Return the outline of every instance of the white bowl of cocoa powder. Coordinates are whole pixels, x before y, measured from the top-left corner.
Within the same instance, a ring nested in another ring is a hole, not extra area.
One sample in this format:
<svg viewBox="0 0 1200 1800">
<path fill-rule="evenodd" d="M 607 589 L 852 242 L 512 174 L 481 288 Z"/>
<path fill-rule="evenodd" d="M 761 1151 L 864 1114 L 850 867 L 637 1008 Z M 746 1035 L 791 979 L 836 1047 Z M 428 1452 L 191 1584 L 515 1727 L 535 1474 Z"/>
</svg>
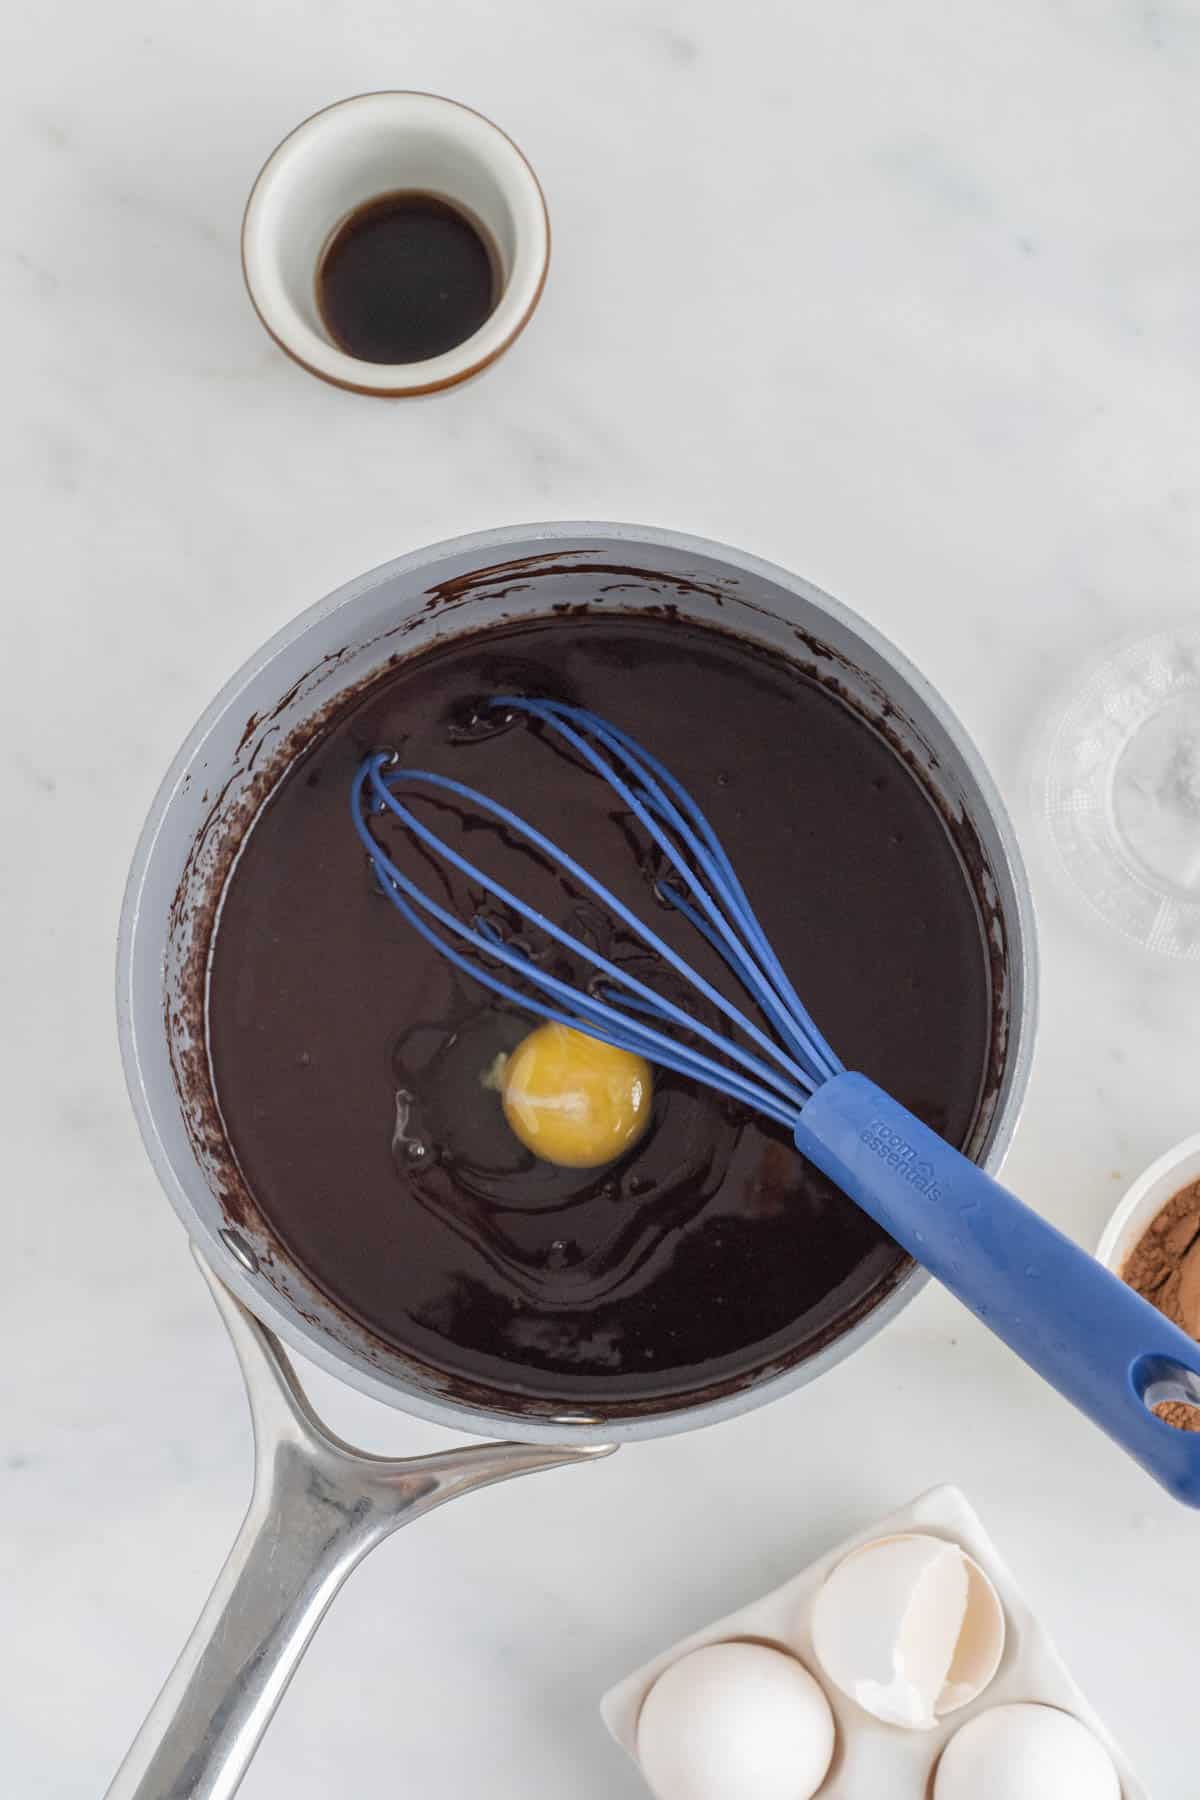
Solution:
<svg viewBox="0 0 1200 1800">
<path fill-rule="evenodd" d="M 1113 1213 L 1098 1246 L 1097 1257 L 1195 1339 L 1200 1342 L 1200 1132 L 1161 1156 L 1135 1181 Z M 1186 1429 L 1200 1430 L 1200 1409 L 1171 1401 L 1155 1410 L 1170 1422 Z"/>
</svg>

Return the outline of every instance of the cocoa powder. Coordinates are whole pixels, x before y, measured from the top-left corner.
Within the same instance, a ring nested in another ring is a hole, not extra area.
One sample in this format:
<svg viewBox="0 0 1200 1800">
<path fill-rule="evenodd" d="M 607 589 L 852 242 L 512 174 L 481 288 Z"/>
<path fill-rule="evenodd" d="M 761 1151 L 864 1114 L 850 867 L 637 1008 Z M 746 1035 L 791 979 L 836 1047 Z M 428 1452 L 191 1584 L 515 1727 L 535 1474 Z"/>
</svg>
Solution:
<svg viewBox="0 0 1200 1800">
<path fill-rule="evenodd" d="M 1157 1214 L 1124 1262 L 1120 1272 L 1126 1282 L 1196 1340 L 1200 1342 L 1200 1180 L 1177 1193 Z M 1180 1428 L 1200 1432 L 1200 1409 L 1180 1402 L 1165 1402 L 1154 1409 L 1158 1416 Z"/>
</svg>

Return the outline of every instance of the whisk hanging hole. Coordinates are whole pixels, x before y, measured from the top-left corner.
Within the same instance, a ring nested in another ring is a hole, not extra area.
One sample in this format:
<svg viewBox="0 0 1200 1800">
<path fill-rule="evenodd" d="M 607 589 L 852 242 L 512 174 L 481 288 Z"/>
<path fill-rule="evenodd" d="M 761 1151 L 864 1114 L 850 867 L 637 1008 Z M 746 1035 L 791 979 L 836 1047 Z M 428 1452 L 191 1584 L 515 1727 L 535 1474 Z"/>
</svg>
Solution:
<svg viewBox="0 0 1200 1800">
<path fill-rule="evenodd" d="M 1166 1356 L 1150 1354 L 1141 1358 L 1129 1371 L 1133 1384 L 1144 1405 L 1166 1424 L 1181 1428 L 1175 1415 L 1165 1418 L 1156 1410 L 1160 1407 L 1173 1405 L 1188 1408 L 1186 1429 L 1196 1429 L 1193 1419 L 1200 1421 L 1200 1372 Z"/>
</svg>

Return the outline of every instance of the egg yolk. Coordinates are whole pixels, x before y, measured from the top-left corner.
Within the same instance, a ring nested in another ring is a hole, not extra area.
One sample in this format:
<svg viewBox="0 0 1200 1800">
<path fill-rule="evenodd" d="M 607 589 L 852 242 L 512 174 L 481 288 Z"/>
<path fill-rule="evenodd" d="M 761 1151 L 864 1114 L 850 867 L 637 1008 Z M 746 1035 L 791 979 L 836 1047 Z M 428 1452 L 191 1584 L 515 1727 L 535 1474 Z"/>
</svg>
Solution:
<svg viewBox="0 0 1200 1800">
<path fill-rule="evenodd" d="M 651 1068 L 640 1056 L 611 1046 L 565 1025 L 549 1022 L 532 1031 L 508 1058 L 501 1084 L 502 1105 L 508 1124 L 521 1142 L 538 1157 L 564 1167 L 591 1168 L 612 1161 L 638 1141 L 648 1123 L 652 1088 Z"/>
</svg>

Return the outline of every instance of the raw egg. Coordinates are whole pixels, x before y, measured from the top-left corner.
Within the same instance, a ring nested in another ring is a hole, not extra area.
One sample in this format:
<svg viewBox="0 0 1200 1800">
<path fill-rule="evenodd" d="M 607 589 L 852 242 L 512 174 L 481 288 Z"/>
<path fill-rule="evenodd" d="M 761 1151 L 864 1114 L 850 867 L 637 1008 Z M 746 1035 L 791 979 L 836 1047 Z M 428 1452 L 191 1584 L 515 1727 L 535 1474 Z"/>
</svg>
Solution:
<svg viewBox="0 0 1200 1800">
<path fill-rule="evenodd" d="M 591 1168 L 610 1162 L 637 1143 L 649 1120 L 652 1089 L 651 1067 L 642 1058 L 559 1023 L 549 1021 L 528 1034 L 507 1060 L 499 1079 L 504 1116 L 515 1135 L 535 1156 L 564 1167 Z"/>
<path fill-rule="evenodd" d="M 832 1759 L 836 1733 L 831 1707 L 819 1684 L 795 1658 L 777 1649 L 756 1643 L 736 1641 L 708 1645 L 679 1658 L 657 1679 L 643 1703 L 637 1727 L 637 1757 L 643 1773 L 658 1800 L 811 1800 L 823 1783 Z"/>
<path fill-rule="evenodd" d="M 913 1730 L 932 1730 L 943 1716 L 980 1695 L 997 1671 L 1005 1644 L 1005 1617 L 996 1591 L 984 1572 L 952 1542 L 922 1534 L 906 1534 L 869 1542 L 834 1568 L 815 1598 L 812 1615 L 813 1642 L 819 1664 L 835 1685 L 871 1715 L 887 1723 Z"/>
<path fill-rule="evenodd" d="M 995 1708 L 972 1719 L 950 1741 L 939 1762 L 934 1788 L 934 1800 L 1121 1800 L 1121 1783 L 1111 1758 L 1101 1742 L 1077 1719 L 1056 1709 L 1037 1704 L 1011 1704 Z"/>
</svg>

